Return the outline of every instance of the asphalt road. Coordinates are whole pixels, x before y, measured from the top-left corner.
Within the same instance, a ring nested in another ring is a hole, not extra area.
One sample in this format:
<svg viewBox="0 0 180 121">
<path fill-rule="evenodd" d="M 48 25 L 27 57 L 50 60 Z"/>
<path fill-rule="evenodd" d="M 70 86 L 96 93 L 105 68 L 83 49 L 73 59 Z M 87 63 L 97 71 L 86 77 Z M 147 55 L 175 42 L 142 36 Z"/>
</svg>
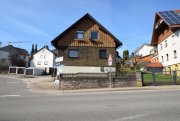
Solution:
<svg viewBox="0 0 180 121">
<path fill-rule="evenodd" d="M 26 87 L 25 83 L 19 80 L 11 79 L 0 77 L 0 121 L 180 121 L 180 90 L 153 90 L 149 91 L 145 90 L 139 91 L 129 91 L 98 93 L 72 94 L 64 95 L 51 95 L 30 93 Z"/>
</svg>

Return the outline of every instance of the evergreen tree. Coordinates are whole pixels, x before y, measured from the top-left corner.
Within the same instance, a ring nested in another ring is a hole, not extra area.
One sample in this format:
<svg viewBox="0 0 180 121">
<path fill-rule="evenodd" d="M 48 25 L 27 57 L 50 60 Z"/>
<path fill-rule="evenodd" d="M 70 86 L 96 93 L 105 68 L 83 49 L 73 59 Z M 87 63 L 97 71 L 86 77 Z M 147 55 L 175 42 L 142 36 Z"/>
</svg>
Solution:
<svg viewBox="0 0 180 121">
<path fill-rule="evenodd" d="M 132 52 L 131 56 L 134 57 L 134 52 Z"/>
<path fill-rule="evenodd" d="M 36 43 L 34 52 L 37 52 L 37 45 Z"/>
<path fill-rule="evenodd" d="M 129 58 L 129 51 L 128 50 L 124 50 L 123 53 L 123 59 L 126 60 Z"/>
<path fill-rule="evenodd" d="M 31 55 L 33 55 L 35 51 L 34 49 L 34 45 L 33 43 L 31 51 Z"/>
<path fill-rule="evenodd" d="M 47 46 L 46 44 L 46 48 L 49 50 L 48 44 Z"/>
<path fill-rule="evenodd" d="M 0 48 L 2 46 L 2 42 L 0 40 Z"/>
</svg>

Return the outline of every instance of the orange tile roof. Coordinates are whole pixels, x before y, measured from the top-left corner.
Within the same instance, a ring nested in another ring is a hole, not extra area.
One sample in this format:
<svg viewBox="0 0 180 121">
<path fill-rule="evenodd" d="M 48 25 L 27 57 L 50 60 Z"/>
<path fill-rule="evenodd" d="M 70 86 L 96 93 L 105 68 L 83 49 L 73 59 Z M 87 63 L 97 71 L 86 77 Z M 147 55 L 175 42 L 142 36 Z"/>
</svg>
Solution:
<svg viewBox="0 0 180 121">
<path fill-rule="evenodd" d="M 150 62 L 151 56 L 149 54 L 148 56 L 140 57 L 135 58 L 135 61 L 138 62 Z"/>
<path fill-rule="evenodd" d="M 152 67 L 150 68 L 155 67 L 163 67 L 162 63 L 158 63 L 160 62 L 156 63 L 149 63 L 145 66 L 148 67 Z"/>
</svg>

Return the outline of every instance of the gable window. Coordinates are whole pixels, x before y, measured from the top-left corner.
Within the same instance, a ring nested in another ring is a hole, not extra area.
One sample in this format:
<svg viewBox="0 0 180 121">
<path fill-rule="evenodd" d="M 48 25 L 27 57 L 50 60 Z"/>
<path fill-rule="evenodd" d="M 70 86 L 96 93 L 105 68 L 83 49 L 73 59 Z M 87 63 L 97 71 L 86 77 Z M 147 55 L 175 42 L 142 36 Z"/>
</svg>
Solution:
<svg viewBox="0 0 180 121">
<path fill-rule="evenodd" d="M 162 62 L 164 62 L 163 56 L 161 56 Z"/>
<path fill-rule="evenodd" d="M 166 54 L 166 60 L 169 61 L 169 56 L 170 55 Z"/>
<path fill-rule="evenodd" d="M 93 40 L 97 40 L 98 38 L 98 31 L 92 31 L 91 34 L 91 39 Z"/>
<path fill-rule="evenodd" d="M 68 56 L 71 58 L 78 58 L 79 56 L 78 49 L 70 49 L 68 53 Z"/>
<path fill-rule="evenodd" d="M 76 31 L 76 39 L 84 39 L 84 31 Z"/>
<path fill-rule="evenodd" d="M 99 50 L 99 58 L 102 59 L 106 59 L 107 57 L 106 50 Z"/>
<path fill-rule="evenodd" d="M 177 54 L 176 50 L 172 51 L 174 52 L 174 58 L 177 58 Z"/>
<path fill-rule="evenodd" d="M 43 59 L 43 55 L 42 56 L 41 54 L 40 59 Z"/>
</svg>

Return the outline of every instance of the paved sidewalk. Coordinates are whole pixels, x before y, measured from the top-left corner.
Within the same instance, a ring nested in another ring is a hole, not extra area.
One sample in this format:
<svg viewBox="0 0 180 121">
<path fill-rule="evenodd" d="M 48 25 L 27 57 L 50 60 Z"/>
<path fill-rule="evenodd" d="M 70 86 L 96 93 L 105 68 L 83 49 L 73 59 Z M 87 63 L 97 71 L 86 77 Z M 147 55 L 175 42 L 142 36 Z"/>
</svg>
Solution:
<svg viewBox="0 0 180 121">
<path fill-rule="evenodd" d="M 28 88 L 30 92 L 37 93 L 49 94 L 56 95 L 67 94 L 84 93 L 91 93 L 104 92 L 121 91 L 126 91 L 149 90 L 180 90 L 180 85 L 175 85 L 157 86 L 153 86 L 135 87 L 128 87 L 110 88 L 104 88 L 92 89 L 88 89 L 70 90 L 59 90 L 59 89 L 54 87 L 53 81 L 52 77 L 48 76 L 41 76 L 33 78 L 25 78 L 21 76 L 13 75 L 0 75 L 2 77 L 18 79 L 23 81 L 26 82 Z"/>
</svg>

